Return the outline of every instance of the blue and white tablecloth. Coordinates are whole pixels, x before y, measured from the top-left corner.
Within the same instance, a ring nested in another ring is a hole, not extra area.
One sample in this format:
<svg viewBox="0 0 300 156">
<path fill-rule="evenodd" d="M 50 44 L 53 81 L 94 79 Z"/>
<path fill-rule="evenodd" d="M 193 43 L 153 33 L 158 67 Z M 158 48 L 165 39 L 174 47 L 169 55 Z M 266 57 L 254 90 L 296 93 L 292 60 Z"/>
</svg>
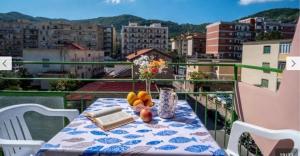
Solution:
<svg viewBox="0 0 300 156">
<path fill-rule="evenodd" d="M 162 119 L 157 116 L 157 111 L 154 107 L 154 117 L 152 122 L 148 124 L 145 123 L 139 118 L 135 114 L 128 105 L 127 101 L 124 99 L 115 99 L 101 98 L 94 102 L 91 106 L 87 108 L 85 112 L 95 111 L 118 105 L 122 107 L 124 111 L 136 116 L 136 122 L 132 123 L 110 131 L 106 132 L 97 127 L 89 120 L 81 114 L 80 116 L 73 121 L 53 138 L 48 143 L 44 144 L 38 153 L 39 156 L 54 156 L 66 155 L 83 156 L 106 155 L 150 155 L 154 156 L 165 155 L 177 156 L 194 155 L 225 155 L 224 151 L 219 147 L 207 130 L 193 111 L 186 101 L 179 100 L 176 109 L 176 116 L 172 119 Z M 153 101 L 158 105 L 158 100 Z"/>
</svg>

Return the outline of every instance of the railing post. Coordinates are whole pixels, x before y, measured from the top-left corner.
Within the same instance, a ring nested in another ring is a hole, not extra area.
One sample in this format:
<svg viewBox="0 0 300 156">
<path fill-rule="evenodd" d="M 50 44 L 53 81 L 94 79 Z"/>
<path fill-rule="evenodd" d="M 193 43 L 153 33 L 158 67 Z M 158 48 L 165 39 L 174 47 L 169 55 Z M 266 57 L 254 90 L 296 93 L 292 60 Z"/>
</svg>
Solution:
<svg viewBox="0 0 300 156">
<path fill-rule="evenodd" d="M 234 68 L 234 80 L 237 81 L 238 81 L 238 67 L 235 63 Z"/>
<path fill-rule="evenodd" d="M 234 66 L 234 76 L 233 91 L 233 95 L 232 102 L 233 104 L 231 110 L 232 108 L 231 115 L 231 125 L 234 121 L 238 120 L 238 116 L 235 109 L 236 107 L 236 87 L 238 83 L 238 66 L 236 63 Z"/>
<path fill-rule="evenodd" d="M 132 91 L 136 92 L 135 91 L 135 86 L 134 73 L 134 64 L 132 64 L 131 67 L 132 83 Z"/>
</svg>

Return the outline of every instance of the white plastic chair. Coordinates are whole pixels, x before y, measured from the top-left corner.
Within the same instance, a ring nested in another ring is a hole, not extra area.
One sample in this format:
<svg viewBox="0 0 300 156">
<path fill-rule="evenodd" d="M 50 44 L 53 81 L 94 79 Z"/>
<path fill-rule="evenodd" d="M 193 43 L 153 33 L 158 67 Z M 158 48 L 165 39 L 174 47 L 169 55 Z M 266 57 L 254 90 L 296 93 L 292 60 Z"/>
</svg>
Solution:
<svg viewBox="0 0 300 156">
<path fill-rule="evenodd" d="M 240 136 L 245 132 L 266 138 L 274 140 L 278 140 L 289 139 L 293 141 L 294 143 L 294 148 L 299 148 L 300 146 L 300 133 L 299 131 L 291 130 L 273 130 L 264 128 L 254 125 L 239 121 L 235 121 L 232 127 L 228 145 L 226 152 L 229 156 L 239 156 L 238 147 Z"/>
<path fill-rule="evenodd" d="M 67 117 L 70 122 L 79 115 L 78 110 L 56 109 L 51 109 L 47 107 L 37 104 L 20 104 L 16 105 L 10 106 L 0 109 L 0 145 L 2 146 L 5 156 L 27 156 L 34 155 L 39 149 L 44 142 L 39 140 L 40 141 L 33 140 L 28 128 L 24 119 L 24 113 L 32 111 L 37 112 L 43 115 L 50 116 L 58 116 Z"/>
</svg>

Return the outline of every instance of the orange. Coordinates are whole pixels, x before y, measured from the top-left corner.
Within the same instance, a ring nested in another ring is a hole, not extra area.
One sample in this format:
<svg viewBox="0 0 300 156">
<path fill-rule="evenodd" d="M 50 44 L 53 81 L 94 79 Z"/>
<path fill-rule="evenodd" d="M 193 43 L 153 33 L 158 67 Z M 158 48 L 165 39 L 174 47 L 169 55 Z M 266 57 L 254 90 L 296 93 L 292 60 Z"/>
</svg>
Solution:
<svg viewBox="0 0 300 156">
<path fill-rule="evenodd" d="M 137 95 L 133 92 L 129 92 L 129 94 L 127 96 L 127 100 L 130 105 L 133 105 L 133 102 L 137 99 Z"/>
<path fill-rule="evenodd" d="M 143 101 L 146 107 L 147 106 L 152 107 L 153 105 L 152 99 L 150 95 L 146 95 L 143 100 Z"/>
<path fill-rule="evenodd" d="M 145 96 L 147 96 L 149 94 L 145 91 L 140 91 L 137 96 L 138 98 L 144 101 Z"/>
<path fill-rule="evenodd" d="M 144 102 L 142 100 L 138 99 L 133 102 L 133 106 L 137 106 L 141 104 L 144 105 Z"/>
<path fill-rule="evenodd" d="M 142 100 L 145 102 L 150 100 L 151 102 L 152 100 L 152 99 L 150 95 L 145 95 Z"/>
<path fill-rule="evenodd" d="M 153 104 L 152 100 L 148 100 L 145 102 L 145 106 L 152 107 L 153 105 Z"/>
</svg>

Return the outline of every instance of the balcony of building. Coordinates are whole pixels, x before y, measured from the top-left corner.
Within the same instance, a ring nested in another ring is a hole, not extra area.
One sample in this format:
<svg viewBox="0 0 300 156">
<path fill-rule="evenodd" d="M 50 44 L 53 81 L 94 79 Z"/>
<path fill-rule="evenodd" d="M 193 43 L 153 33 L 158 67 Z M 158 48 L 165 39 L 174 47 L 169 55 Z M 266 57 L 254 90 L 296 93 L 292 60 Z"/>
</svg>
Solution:
<svg viewBox="0 0 300 156">
<path fill-rule="evenodd" d="M 225 79 L 221 79 L 214 77 L 198 79 L 194 79 L 184 76 L 175 76 L 175 79 L 152 79 L 152 85 L 151 89 L 153 98 L 159 98 L 159 88 L 164 87 L 169 87 L 174 88 L 180 100 L 186 100 L 188 103 L 221 148 L 227 149 L 231 127 L 234 121 L 244 119 L 240 115 L 240 111 L 244 111 L 243 114 L 255 114 L 255 110 L 240 110 L 236 96 L 248 96 L 240 93 L 237 89 L 239 81 L 239 68 L 245 68 L 280 73 L 283 71 L 273 68 L 227 63 L 168 63 L 169 68 L 174 69 L 179 66 L 192 67 L 201 67 L 201 69 L 207 68 L 211 69 L 228 67 L 232 69 L 233 73 Z M 126 98 L 129 91 L 134 91 L 145 90 L 144 81 L 136 78 L 134 76 L 128 77 L 109 77 L 106 75 L 96 75 L 91 78 L 82 78 L 74 76 L 56 77 L 50 76 L 34 77 L 27 75 L 21 77 L 17 74 L 7 73 L 1 75 L 1 81 L 4 83 L 17 83 L 17 86 L 9 88 L 2 88 L 0 93 L 1 101 L 1 107 L 23 103 L 27 101 L 42 102 L 38 99 L 45 97 L 50 101 L 55 101 L 56 96 L 62 96 L 64 100 L 61 105 L 53 106 L 46 104 L 47 106 L 67 109 L 73 108 L 77 109 L 81 112 L 86 109 L 99 98 Z M 266 147 L 260 140 L 256 138 L 252 139 L 250 135 L 245 132 L 239 142 L 239 149 L 240 155 L 260 155 L 270 152 L 270 147 Z M 14 64 L 33 64 L 36 66 L 41 66 L 49 64 L 58 64 L 66 66 L 82 65 L 86 67 L 96 65 L 104 67 L 120 66 L 133 67 L 132 62 L 43 62 L 21 61 L 15 61 Z M 47 90 L 41 90 L 40 86 L 28 87 L 33 81 L 47 81 L 51 84 L 55 84 Z M 47 141 L 52 138 L 39 132 L 33 137 L 41 137 Z M 50 128 L 48 133 L 54 135 L 57 131 Z M 43 124 L 44 121 L 35 121 L 36 124 Z M 193 90 L 186 85 L 192 85 Z M 256 145 L 256 139 L 259 141 L 259 145 Z M 261 120 L 256 118 L 257 122 Z M 131 74 L 134 75 L 133 70 Z"/>
</svg>

